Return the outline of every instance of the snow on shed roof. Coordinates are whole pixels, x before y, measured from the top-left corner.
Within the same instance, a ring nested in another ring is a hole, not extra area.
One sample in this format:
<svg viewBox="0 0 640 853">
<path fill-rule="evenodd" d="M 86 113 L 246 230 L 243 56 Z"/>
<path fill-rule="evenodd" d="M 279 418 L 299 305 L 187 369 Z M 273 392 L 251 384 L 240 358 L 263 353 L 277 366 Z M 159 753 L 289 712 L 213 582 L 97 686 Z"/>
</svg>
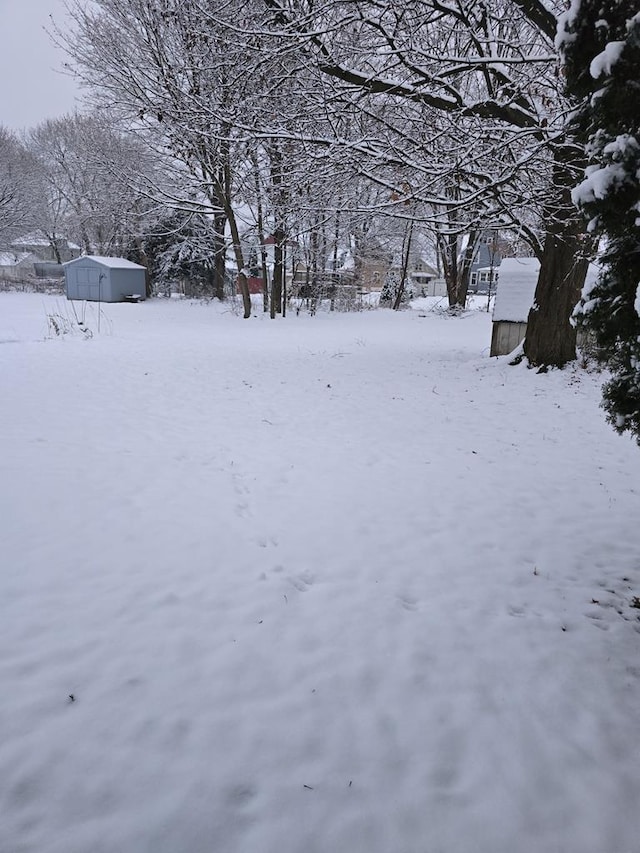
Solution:
<svg viewBox="0 0 640 853">
<path fill-rule="evenodd" d="M 109 268 L 119 268 L 142 269 L 146 269 L 143 266 L 130 261 L 124 258 L 92 255 L 84 255 L 65 263 L 64 266 L 72 265 L 84 260 L 91 260 Z"/>
<path fill-rule="evenodd" d="M 499 277 L 493 313 L 493 322 L 526 322 L 533 303 L 540 265 L 539 259 L 534 258 L 504 258 L 499 269 Z"/>
</svg>

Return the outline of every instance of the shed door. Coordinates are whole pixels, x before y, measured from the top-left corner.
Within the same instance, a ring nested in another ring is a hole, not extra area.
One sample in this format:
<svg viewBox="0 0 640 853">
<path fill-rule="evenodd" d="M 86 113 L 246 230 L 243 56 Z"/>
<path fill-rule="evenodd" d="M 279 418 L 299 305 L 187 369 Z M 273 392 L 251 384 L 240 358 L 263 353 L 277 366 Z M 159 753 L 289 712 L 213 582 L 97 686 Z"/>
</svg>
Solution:
<svg viewBox="0 0 640 853">
<path fill-rule="evenodd" d="M 77 271 L 78 299 L 82 299 L 95 301 L 99 301 L 104 294 L 100 294 L 101 282 L 101 274 L 98 269 L 82 268 Z M 104 280 L 102 284 L 104 287 Z"/>
</svg>

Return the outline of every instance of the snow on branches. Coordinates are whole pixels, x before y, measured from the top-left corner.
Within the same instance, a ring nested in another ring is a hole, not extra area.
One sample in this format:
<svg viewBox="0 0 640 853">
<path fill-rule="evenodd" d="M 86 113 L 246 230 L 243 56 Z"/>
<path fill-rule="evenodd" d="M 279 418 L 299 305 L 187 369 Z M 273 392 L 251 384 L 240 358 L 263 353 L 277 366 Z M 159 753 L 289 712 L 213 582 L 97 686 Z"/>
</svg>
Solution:
<svg viewBox="0 0 640 853">
<path fill-rule="evenodd" d="M 599 280 L 583 295 L 577 310 L 578 323 L 594 338 L 598 357 L 611 371 L 612 376 L 605 386 L 603 404 L 610 422 L 619 433 L 629 431 L 640 442 L 640 52 L 640 17 L 635 0 L 606 1 L 581 0 L 574 3 L 562 22 L 561 46 L 565 57 L 569 92 L 582 100 L 573 120 L 576 137 L 584 144 L 590 160 L 583 179 L 573 192 L 573 200 L 590 220 L 589 228 L 603 240 L 602 270 Z"/>
</svg>

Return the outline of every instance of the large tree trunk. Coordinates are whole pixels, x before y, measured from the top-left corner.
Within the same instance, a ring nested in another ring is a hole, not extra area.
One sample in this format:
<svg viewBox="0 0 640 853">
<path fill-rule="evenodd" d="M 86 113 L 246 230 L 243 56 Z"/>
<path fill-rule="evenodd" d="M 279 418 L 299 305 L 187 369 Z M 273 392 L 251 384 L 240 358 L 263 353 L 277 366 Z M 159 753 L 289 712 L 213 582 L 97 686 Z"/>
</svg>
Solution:
<svg viewBox="0 0 640 853">
<path fill-rule="evenodd" d="M 273 202 L 275 222 L 273 235 L 274 239 L 274 264 L 272 282 L 270 312 L 271 319 L 275 318 L 276 313 L 282 313 L 282 301 L 284 270 L 283 265 L 283 246 L 285 241 L 286 229 L 284 223 L 284 211 L 285 207 L 283 186 L 284 178 L 282 168 L 282 155 L 279 146 L 275 144 L 271 146 L 269 154 L 271 162 L 271 177 L 274 198 Z"/>
<path fill-rule="evenodd" d="M 575 184 L 576 149 L 566 146 L 555 150 L 554 185 L 557 190 L 557 197 L 554 203 L 548 206 L 546 213 L 547 230 L 545 238 L 534 302 L 529 314 L 524 349 L 524 354 L 532 366 L 545 367 L 551 366 L 562 367 L 576 358 L 576 331 L 570 320 L 585 280 L 588 264 L 589 242 L 584 233 L 584 222 L 571 202 L 570 189 Z"/>
<path fill-rule="evenodd" d="M 584 247 L 579 235 L 568 233 L 558 234 L 549 229 L 546 236 L 534 304 L 529 314 L 524 349 L 525 355 L 532 366 L 552 366 L 561 367 L 576 358 L 576 329 L 570 324 L 570 318 L 579 298 L 586 274 L 589 261 L 578 256 Z"/>
<path fill-rule="evenodd" d="M 276 227 L 274 234 L 274 263 L 272 285 L 270 313 L 271 319 L 275 318 L 276 313 L 282 313 L 283 276 L 284 272 L 283 263 L 283 245 L 285 237 L 284 231 L 280 227 Z"/>
<path fill-rule="evenodd" d="M 231 183 L 231 170 L 229 164 L 228 150 L 226 150 L 226 158 L 220 171 L 224 178 L 216 180 L 215 189 L 218 202 L 226 219 L 231 235 L 232 248 L 238 271 L 237 280 L 237 285 L 243 300 L 243 316 L 245 320 L 251 317 L 252 305 L 239 231 L 234 209 L 232 204 Z"/>
<path fill-rule="evenodd" d="M 466 303 L 472 263 L 480 237 L 479 232 L 473 230 L 469 233 L 465 250 L 460 249 L 460 235 L 452 231 L 448 233 L 437 232 L 436 236 L 440 259 L 442 263 L 447 290 L 450 311 L 456 311 L 465 307 Z"/>
<path fill-rule="evenodd" d="M 258 159 L 255 151 L 250 153 L 253 169 L 257 217 L 257 233 L 260 250 L 261 271 L 263 284 L 263 310 L 265 313 L 269 311 L 269 288 L 267 262 L 267 257 L 265 243 L 263 206 L 263 197 Z"/>
<path fill-rule="evenodd" d="M 225 295 L 226 267 L 224 248 L 222 251 L 217 251 L 214 258 L 214 269 L 213 296 L 223 302 Z"/>
<path fill-rule="evenodd" d="M 237 284 L 243 301 L 243 315 L 244 319 L 251 317 L 251 312 L 252 308 L 247 276 L 237 223 L 232 211 L 230 216 L 228 213 L 228 221 L 231 232 L 233 250 L 238 270 Z"/>
<path fill-rule="evenodd" d="M 398 289 L 393 305 L 393 310 L 399 310 L 405 290 L 407 277 L 414 223 L 414 219 L 411 219 L 408 227 L 408 231 L 406 235 L 405 244 L 403 247 L 403 259 L 402 264 L 401 277 Z"/>
<path fill-rule="evenodd" d="M 226 216 L 222 214 L 216 214 L 214 217 L 215 235 L 214 254 L 214 271 L 213 296 L 223 302 L 225 295 L 226 267 L 226 243 L 225 238 Z"/>
</svg>

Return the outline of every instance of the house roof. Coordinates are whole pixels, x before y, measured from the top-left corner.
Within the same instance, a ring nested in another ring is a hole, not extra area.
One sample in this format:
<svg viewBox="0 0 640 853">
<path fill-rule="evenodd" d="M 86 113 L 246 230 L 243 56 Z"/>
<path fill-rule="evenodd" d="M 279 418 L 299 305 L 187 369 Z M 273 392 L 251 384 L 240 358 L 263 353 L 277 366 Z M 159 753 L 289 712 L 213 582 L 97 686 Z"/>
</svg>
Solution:
<svg viewBox="0 0 640 853">
<path fill-rule="evenodd" d="M 68 266 L 79 263 L 84 260 L 90 260 L 109 268 L 116 268 L 120 269 L 124 268 L 131 269 L 140 269 L 145 270 L 144 266 L 140 265 L 123 258 L 92 255 L 85 255 L 65 263 L 64 266 Z"/>
<path fill-rule="evenodd" d="M 51 241 L 41 233 L 33 232 L 21 236 L 12 241 L 10 245 L 17 246 L 40 246 L 47 247 L 51 245 Z M 79 249 L 80 247 L 74 243 L 70 242 L 67 238 L 60 234 L 55 234 L 54 239 L 59 243 L 64 243 L 71 249 Z"/>
<path fill-rule="evenodd" d="M 434 277 L 438 277 L 438 273 L 435 267 L 426 259 L 424 255 L 422 255 L 415 259 L 414 263 L 409 263 L 409 270 L 412 274 L 416 272 L 430 275 Z M 420 270 L 416 270 L 418 266 L 422 266 Z"/>
<path fill-rule="evenodd" d="M 12 245 L 17 246 L 50 246 L 50 241 L 42 235 L 35 233 L 31 233 L 22 236 L 12 241 Z"/>
<path fill-rule="evenodd" d="M 429 255 L 417 248 L 416 251 L 410 252 L 408 261 L 407 270 L 410 275 L 417 273 L 434 277 L 438 277 L 438 272 L 429 259 Z M 395 251 L 391 264 L 391 269 L 396 271 L 404 268 L 406 259 L 403 251 Z M 421 266 L 420 270 L 416 269 Z"/>
<path fill-rule="evenodd" d="M 17 266 L 30 260 L 38 260 L 37 256 L 30 252 L 17 252 L 5 251 L 0 253 L 0 266 L 8 267 L 11 266 Z"/>
<path fill-rule="evenodd" d="M 526 322 L 533 303 L 540 265 L 539 259 L 534 258 L 504 258 L 501 263 L 493 314 L 493 322 Z"/>
</svg>

